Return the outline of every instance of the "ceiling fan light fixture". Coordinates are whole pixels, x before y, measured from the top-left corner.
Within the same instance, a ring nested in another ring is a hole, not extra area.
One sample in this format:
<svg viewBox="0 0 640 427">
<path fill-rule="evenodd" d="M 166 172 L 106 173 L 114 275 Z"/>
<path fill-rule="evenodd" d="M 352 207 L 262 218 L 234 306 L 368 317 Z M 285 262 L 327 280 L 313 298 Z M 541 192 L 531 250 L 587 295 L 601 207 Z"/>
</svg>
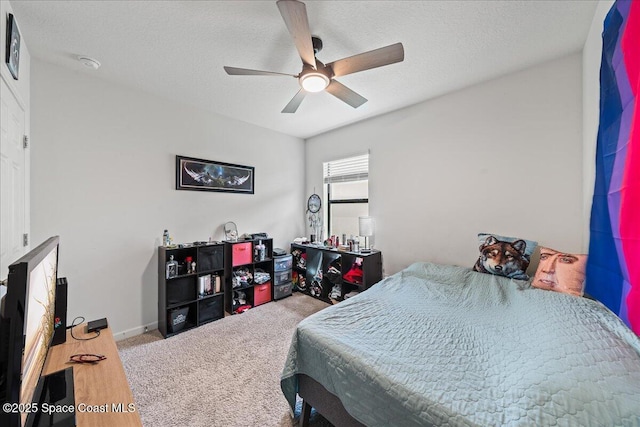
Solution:
<svg viewBox="0 0 640 427">
<path fill-rule="evenodd" d="M 299 81 L 301 86 L 305 91 L 314 93 L 316 92 L 320 92 L 327 88 L 331 80 L 325 75 L 321 73 L 312 72 L 304 75 L 300 77 Z"/>
<path fill-rule="evenodd" d="M 224 66 L 224 70 L 230 75 L 279 76 L 277 75 L 296 77 L 301 88 L 289 102 L 281 112 L 289 114 L 295 112 L 307 93 L 314 93 L 325 91 L 353 108 L 358 108 L 368 100 L 333 78 L 351 74 L 400 62 L 404 60 L 404 49 L 402 43 L 397 43 L 337 60 L 325 65 L 316 56 L 322 49 L 323 42 L 319 37 L 311 35 L 305 3 L 298 0 L 277 0 L 277 6 L 294 43 L 302 62 L 302 71 L 297 75 Z"/>
</svg>

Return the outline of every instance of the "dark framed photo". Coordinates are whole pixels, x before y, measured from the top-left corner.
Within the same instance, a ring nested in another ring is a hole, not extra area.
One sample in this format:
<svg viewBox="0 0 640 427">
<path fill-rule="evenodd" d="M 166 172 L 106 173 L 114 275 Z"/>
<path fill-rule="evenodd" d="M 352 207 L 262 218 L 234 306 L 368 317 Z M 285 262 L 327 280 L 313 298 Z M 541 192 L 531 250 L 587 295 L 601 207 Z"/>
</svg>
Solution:
<svg viewBox="0 0 640 427">
<path fill-rule="evenodd" d="M 9 70 L 14 79 L 18 81 L 19 71 L 20 47 L 20 42 L 21 38 L 14 15 L 12 14 L 8 14 L 7 27 L 7 37 L 6 58 L 6 62 Z"/>
<path fill-rule="evenodd" d="M 181 156 L 176 156 L 176 190 L 213 191 L 235 193 L 239 193 L 254 194 L 254 167 Z"/>
</svg>

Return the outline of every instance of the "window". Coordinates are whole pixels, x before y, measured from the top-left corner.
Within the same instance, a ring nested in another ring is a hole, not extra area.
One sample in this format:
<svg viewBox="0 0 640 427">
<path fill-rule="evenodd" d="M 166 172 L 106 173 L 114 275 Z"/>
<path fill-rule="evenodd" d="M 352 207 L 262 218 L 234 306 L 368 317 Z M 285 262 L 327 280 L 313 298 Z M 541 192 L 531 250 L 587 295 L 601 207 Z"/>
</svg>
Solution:
<svg viewBox="0 0 640 427">
<path fill-rule="evenodd" d="M 326 220 L 326 227 L 329 236 L 333 235 L 340 236 L 357 236 L 359 232 L 358 227 L 358 216 L 368 216 L 369 212 L 368 177 L 369 154 L 357 156 L 324 163 L 325 200 L 327 200 Z"/>
</svg>

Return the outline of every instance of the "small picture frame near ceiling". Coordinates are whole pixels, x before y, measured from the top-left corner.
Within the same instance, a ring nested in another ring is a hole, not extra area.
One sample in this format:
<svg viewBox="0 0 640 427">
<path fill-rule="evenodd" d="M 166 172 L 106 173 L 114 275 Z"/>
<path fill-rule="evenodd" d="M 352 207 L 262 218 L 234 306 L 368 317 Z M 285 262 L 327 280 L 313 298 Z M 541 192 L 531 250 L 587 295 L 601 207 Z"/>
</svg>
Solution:
<svg viewBox="0 0 640 427">
<path fill-rule="evenodd" d="M 18 80 L 19 72 L 20 46 L 21 36 L 15 18 L 13 14 L 8 14 L 7 23 L 6 61 L 7 66 L 14 80 Z"/>
<path fill-rule="evenodd" d="M 183 190 L 210 191 L 234 193 L 254 194 L 254 167 L 213 161 L 181 156 L 176 156 L 176 190 Z"/>
</svg>

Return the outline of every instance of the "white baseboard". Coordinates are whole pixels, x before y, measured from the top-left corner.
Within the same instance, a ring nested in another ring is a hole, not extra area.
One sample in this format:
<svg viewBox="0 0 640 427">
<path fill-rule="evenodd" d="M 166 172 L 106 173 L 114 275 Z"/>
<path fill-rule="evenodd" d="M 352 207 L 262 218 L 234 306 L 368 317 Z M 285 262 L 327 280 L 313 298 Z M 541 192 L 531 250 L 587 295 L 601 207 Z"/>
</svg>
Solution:
<svg viewBox="0 0 640 427">
<path fill-rule="evenodd" d="M 156 321 L 148 324 L 126 330 L 125 331 L 113 332 L 113 334 L 115 341 L 118 341 L 145 333 L 153 330 L 158 328 L 158 322 Z"/>
</svg>

